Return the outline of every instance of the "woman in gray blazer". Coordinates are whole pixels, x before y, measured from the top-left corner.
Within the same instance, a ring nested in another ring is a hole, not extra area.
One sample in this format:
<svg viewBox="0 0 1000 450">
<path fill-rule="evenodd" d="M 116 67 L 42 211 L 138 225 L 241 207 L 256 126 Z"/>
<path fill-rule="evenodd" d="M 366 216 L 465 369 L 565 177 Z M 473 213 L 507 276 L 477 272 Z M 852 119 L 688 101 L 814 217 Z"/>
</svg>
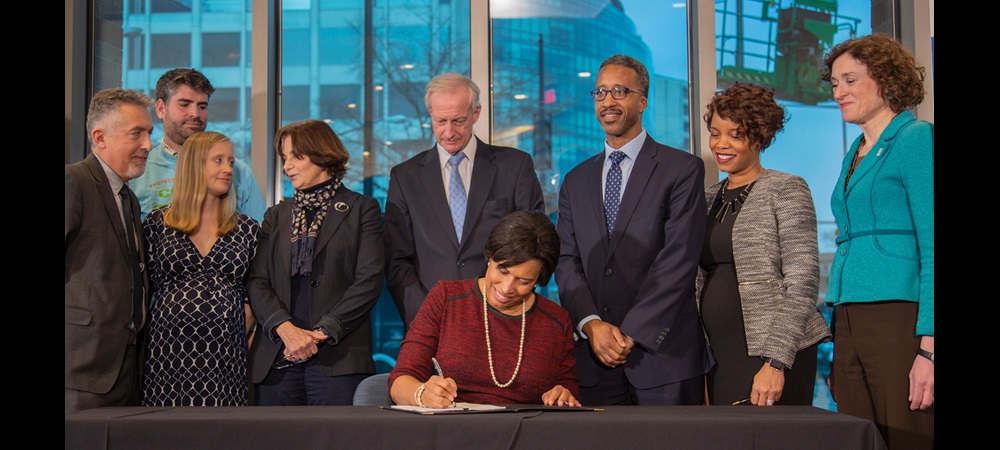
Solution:
<svg viewBox="0 0 1000 450">
<path fill-rule="evenodd" d="M 248 284 L 251 307 L 260 328 L 255 334 L 250 351 L 250 368 L 256 403 L 260 405 L 351 405 L 357 384 L 375 371 L 372 349 L 370 313 L 381 293 L 384 274 L 383 220 L 377 200 L 351 191 L 341 184 L 350 154 L 328 124 L 315 119 L 286 125 L 276 133 L 274 144 L 294 189 L 294 197 L 268 208 L 261 226 L 258 248 Z"/>
<path fill-rule="evenodd" d="M 696 283 L 697 298 L 706 336 L 718 364 L 707 375 L 708 403 L 728 405 L 746 403 L 762 406 L 781 404 L 812 405 L 818 343 L 831 339 L 829 327 L 817 308 L 819 272 L 816 215 L 809 188 L 801 177 L 763 168 L 759 154 L 770 145 L 787 120 L 784 108 L 775 102 L 773 91 L 753 84 L 738 83 L 715 94 L 703 118 L 710 132 L 709 146 L 721 171 L 728 173 L 729 177 L 705 190 L 709 208 L 708 226 Z"/>
</svg>

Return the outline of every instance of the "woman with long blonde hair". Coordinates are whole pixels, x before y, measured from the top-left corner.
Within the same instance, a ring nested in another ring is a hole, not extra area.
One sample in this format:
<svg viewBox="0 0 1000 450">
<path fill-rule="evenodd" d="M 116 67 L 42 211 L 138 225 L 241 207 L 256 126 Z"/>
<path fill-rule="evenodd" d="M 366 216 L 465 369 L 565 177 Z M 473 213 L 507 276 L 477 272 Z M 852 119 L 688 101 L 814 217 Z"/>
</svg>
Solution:
<svg viewBox="0 0 1000 450">
<path fill-rule="evenodd" d="M 149 406 L 241 406 L 250 404 L 246 365 L 248 336 L 253 323 L 245 284 L 256 249 L 259 224 L 252 218 L 236 211 L 236 195 L 232 189 L 234 146 L 229 138 L 218 132 L 197 132 L 186 141 L 179 157 L 171 203 L 153 210 L 143 221 L 153 298 L 150 324 L 145 342 L 146 352 L 142 404 Z"/>
</svg>

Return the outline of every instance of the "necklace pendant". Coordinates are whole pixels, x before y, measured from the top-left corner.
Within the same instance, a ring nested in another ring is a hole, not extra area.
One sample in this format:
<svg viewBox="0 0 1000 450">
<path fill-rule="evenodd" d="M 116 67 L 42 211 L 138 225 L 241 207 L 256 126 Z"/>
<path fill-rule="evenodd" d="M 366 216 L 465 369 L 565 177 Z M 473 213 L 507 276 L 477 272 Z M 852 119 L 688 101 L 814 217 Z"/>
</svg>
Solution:
<svg viewBox="0 0 1000 450">
<path fill-rule="evenodd" d="M 720 224 L 721 223 L 724 222 L 727 215 L 732 204 L 724 201 L 723 205 L 717 213 L 716 218 Z"/>
</svg>

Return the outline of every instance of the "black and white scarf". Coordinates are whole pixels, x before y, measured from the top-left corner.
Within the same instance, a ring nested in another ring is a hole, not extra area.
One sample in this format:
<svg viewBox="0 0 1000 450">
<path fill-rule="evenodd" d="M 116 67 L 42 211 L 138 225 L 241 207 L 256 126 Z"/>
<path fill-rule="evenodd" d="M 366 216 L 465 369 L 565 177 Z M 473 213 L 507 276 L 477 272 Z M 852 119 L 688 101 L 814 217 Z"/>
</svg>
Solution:
<svg viewBox="0 0 1000 450">
<path fill-rule="evenodd" d="M 317 236 L 330 205 L 332 199 L 341 184 L 341 179 L 333 178 L 328 181 L 307 189 L 294 191 L 294 203 L 292 213 L 293 220 L 291 226 L 292 235 L 291 242 L 291 276 L 311 274 L 314 248 Z M 307 211 L 316 211 L 313 219 L 309 223 Z"/>
</svg>

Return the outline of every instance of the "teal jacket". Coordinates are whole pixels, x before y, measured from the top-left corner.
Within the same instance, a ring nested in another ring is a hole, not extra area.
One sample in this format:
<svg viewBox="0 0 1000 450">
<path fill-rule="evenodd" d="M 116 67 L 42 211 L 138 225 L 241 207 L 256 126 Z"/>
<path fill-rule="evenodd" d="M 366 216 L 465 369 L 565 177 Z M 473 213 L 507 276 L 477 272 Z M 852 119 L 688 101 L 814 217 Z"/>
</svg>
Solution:
<svg viewBox="0 0 1000 450">
<path fill-rule="evenodd" d="M 855 170 L 845 191 L 845 178 L 860 144 L 861 136 L 856 139 L 844 160 L 841 173 L 831 199 L 832 211 L 838 227 L 837 248 L 830 271 L 826 301 L 833 306 L 848 303 L 894 300 L 914 301 L 919 304 L 915 335 L 934 336 L 934 159 L 933 124 L 916 119 L 912 112 L 906 110 L 893 119 Z"/>
</svg>

